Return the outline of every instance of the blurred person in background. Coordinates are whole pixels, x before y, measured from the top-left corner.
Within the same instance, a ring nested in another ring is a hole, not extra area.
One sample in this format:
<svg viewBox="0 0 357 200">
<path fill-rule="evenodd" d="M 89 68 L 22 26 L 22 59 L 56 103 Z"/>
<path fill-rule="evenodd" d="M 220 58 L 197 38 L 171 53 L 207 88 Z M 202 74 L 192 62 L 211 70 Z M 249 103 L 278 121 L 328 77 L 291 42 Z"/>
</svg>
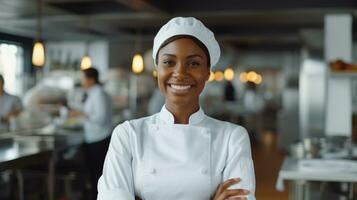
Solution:
<svg viewBox="0 0 357 200">
<path fill-rule="evenodd" d="M 213 34 L 201 21 L 191 17 L 177 17 L 172 19 L 160 29 L 154 40 L 153 56 L 158 74 L 158 83 L 160 91 L 165 97 L 165 103 L 160 112 L 148 117 L 127 121 L 117 126 L 113 132 L 102 175 L 98 183 L 98 200 L 115 200 L 119 199 L 132 200 L 136 199 L 177 200 L 196 200 L 255 199 L 255 181 L 253 164 L 248 133 L 244 128 L 238 125 L 214 119 L 206 115 L 199 104 L 199 97 L 209 77 L 210 68 L 218 62 L 220 55 L 220 47 Z"/>
<path fill-rule="evenodd" d="M 224 91 L 224 100 L 227 101 L 235 101 L 236 99 L 236 92 L 234 87 L 231 81 L 227 81 L 225 82 Z"/>
<path fill-rule="evenodd" d="M 102 172 L 102 168 L 109 143 L 112 129 L 112 104 L 109 96 L 102 87 L 99 81 L 99 72 L 94 68 L 89 68 L 81 71 L 81 85 L 85 92 L 83 100 L 83 110 L 71 110 L 68 116 L 73 117 L 81 118 L 84 120 L 85 144 L 84 148 L 88 167 L 90 171 L 91 178 L 90 176 L 93 194 L 91 194 L 92 198 L 95 199 L 97 188 L 96 189 L 97 182 Z"/>
<path fill-rule="evenodd" d="M 263 128 L 263 118 L 262 114 L 265 104 L 264 98 L 263 95 L 258 92 L 256 83 L 251 82 L 247 82 L 246 86 L 246 90 L 244 94 L 243 100 L 243 104 L 245 108 L 246 113 L 245 120 L 245 126 L 251 134 L 252 138 L 251 138 L 253 143 L 261 141 L 260 140 L 261 135 Z"/>
<path fill-rule="evenodd" d="M 11 128 L 10 127 L 11 120 L 18 116 L 21 112 L 23 108 L 21 101 L 18 97 L 8 94 L 4 89 L 5 82 L 3 77 L 4 76 L 0 75 L 0 132 L 3 131 L 7 131 Z"/>
</svg>

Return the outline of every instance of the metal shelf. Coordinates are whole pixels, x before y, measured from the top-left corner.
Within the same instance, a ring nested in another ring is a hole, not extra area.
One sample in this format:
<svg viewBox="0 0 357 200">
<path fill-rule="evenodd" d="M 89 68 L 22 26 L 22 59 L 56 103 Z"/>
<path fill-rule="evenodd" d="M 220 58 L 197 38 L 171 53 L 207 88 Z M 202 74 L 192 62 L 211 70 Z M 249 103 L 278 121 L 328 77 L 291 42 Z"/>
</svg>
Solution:
<svg viewBox="0 0 357 200">
<path fill-rule="evenodd" d="M 348 78 L 357 80 L 357 71 L 352 71 L 354 72 L 330 72 L 330 77 L 335 78 L 346 78 L 344 79 Z"/>
</svg>

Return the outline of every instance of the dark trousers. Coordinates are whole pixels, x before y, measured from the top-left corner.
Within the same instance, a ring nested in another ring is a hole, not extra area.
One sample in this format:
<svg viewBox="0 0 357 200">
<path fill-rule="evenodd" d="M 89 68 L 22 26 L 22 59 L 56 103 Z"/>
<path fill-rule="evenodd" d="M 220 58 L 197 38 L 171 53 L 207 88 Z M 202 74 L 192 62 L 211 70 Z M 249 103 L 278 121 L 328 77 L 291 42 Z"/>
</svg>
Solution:
<svg viewBox="0 0 357 200">
<path fill-rule="evenodd" d="M 108 137 L 103 140 L 96 142 L 92 143 L 88 143 L 84 146 L 86 158 L 87 166 L 90 174 L 91 190 L 91 194 L 92 198 L 90 199 L 96 199 L 97 193 L 97 184 L 98 180 L 102 174 L 102 171 L 105 158 L 109 146 L 110 138 L 111 137 Z"/>
</svg>

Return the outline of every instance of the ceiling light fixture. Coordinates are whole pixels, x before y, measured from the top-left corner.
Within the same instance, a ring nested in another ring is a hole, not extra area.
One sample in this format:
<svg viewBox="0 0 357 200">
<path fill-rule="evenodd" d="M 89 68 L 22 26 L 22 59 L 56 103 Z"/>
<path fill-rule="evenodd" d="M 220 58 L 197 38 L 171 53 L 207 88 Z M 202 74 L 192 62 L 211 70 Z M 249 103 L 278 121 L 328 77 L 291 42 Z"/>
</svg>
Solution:
<svg viewBox="0 0 357 200">
<path fill-rule="evenodd" d="M 141 54 L 138 53 L 134 55 L 132 63 L 132 72 L 136 74 L 139 74 L 144 71 L 144 63 L 143 58 Z"/>
<path fill-rule="evenodd" d="M 80 66 L 81 70 L 84 70 L 92 67 L 92 60 L 90 56 L 89 55 L 89 38 L 86 42 L 85 40 L 85 53 L 83 57 L 82 56 Z M 89 20 L 86 18 L 84 21 L 84 27 L 85 31 L 84 32 L 89 34 Z"/>
<path fill-rule="evenodd" d="M 132 61 L 132 72 L 135 74 L 139 74 L 143 72 L 144 70 L 144 63 L 143 56 L 139 53 L 141 49 L 141 39 L 139 31 L 137 31 L 137 40 L 136 38 L 134 49 L 136 53 L 135 54 Z"/>
<path fill-rule="evenodd" d="M 235 73 L 234 75 L 234 70 L 232 68 L 228 68 L 224 70 L 224 79 L 227 81 L 232 81 L 234 79 Z"/>
<path fill-rule="evenodd" d="M 45 48 L 43 42 L 41 41 L 42 23 L 42 0 L 37 0 L 37 34 L 36 41 L 33 48 L 32 58 L 32 62 L 34 66 L 40 67 L 44 66 L 45 62 Z"/>
</svg>

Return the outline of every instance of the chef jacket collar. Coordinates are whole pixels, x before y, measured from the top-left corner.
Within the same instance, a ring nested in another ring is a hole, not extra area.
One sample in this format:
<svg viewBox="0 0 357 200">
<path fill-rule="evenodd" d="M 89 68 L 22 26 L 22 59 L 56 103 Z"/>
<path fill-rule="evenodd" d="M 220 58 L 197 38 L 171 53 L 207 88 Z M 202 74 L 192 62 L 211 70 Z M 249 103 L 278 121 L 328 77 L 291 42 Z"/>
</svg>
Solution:
<svg viewBox="0 0 357 200">
<path fill-rule="evenodd" d="M 171 112 L 167 110 L 166 106 L 164 105 L 161 110 L 159 114 L 160 118 L 160 120 L 167 124 L 174 124 L 175 121 L 174 116 Z M 205 115 L 204 112 L 200 106 L 200 109 L 196 112 L 192 114 L 189 118 L 189 124 L 187 125 L 192 125 L 200 123 L 204 118 Z"/>
</svg>

